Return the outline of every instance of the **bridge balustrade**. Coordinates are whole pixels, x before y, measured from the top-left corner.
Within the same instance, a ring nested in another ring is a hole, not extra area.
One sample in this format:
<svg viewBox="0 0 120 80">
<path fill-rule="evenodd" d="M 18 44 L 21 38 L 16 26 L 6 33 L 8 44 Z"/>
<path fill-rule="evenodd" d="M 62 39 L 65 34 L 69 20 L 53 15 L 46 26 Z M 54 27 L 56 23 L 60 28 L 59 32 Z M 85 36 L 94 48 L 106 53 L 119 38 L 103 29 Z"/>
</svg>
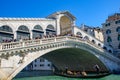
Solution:
<svg viewBox="0 0 120 80">
<path fill-rule="evenodd" d="M 59 36 L 61 37 L 56 37 L 41 39 L 29 40 L 17 42 L 3 43 L 1 43 L 0 48 L 1 46 L 0 50 L 12 49 L 16 48 L 27 47 L 36 45 L 45 44 L 57 42 L 68 40 L 81 41 L 87 41 L 80 38 L 68 36 Z M 87 42 L 93 45 L 92 46 L 94 45 L 95 47 L 100 48 L 98 45 L 92 44 L 93 43 Z"/>
<path fill-rule="evenodd" d="M 57 42 L 64 41 L 67 39 L 65 36 L 59 36 L 61 37 L 56 37 L 56 40 Z"/>
<path fill-rule="evenodd" d="M 46 38 L 48 39 L 44 39 L 40 40 L 42 41 L 42 44 L 52 43 L 55 42 L 55 38 Z"/>
<path fill-rule="evenodd" d="M 21 47 L 22 46 L 22 42 L 13 42 L 9 43 L 3 43 L 0 45 L 1 47 L 0 51 L 1 50 L 12 49 Z"/>
</svg>

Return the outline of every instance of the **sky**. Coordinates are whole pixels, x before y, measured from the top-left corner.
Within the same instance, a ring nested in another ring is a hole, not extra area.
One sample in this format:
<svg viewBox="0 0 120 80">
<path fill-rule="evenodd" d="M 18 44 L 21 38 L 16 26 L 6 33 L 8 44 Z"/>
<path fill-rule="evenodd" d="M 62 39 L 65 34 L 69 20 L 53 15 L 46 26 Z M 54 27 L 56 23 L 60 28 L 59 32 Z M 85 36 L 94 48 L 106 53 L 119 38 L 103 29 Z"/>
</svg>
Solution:
<svg viewBox="0 0 120 80">
<path fill-rule="evenodd" d="M 62 11 L 66 10 L 70 12 L 70 13 L 76 17 L 76 25 L 79 26 L 82 24 L 85 24 L 89 26 L 93 26 L 98 27 L 96 26 L 101 26 L 102 23 L 104 23 L 108 16 L 109 16 L 117 12 L 120 12 L 120 0 L 0 0 L 0 17 L 34 17 L 32 18 L 37 17 L 42 18 L 46 17 L 51 14 L 57 11 Z"/>
</svg>

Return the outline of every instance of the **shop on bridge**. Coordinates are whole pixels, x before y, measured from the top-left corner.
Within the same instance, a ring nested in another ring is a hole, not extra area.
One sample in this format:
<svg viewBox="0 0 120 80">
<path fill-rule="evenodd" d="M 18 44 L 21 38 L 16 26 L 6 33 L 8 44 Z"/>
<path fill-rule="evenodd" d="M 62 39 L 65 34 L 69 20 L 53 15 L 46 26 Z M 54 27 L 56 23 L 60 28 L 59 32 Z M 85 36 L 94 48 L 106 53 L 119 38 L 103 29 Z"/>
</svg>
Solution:
<svg viewBox="0 0 120 80">
<path fill-rule="evenodd" d="M 18 28 L 17 33 L 17 40 L 21 40 L 22 39 L 23 40 L 30 39 L 30 34 L 29 30 L 27 26 L 22 25 Z"/>
<path fill-rule="evenodd" d="M 44 33 L 43 29 L 40 25 L 36 25 L 32 31 L 33 35 L 33 37 L 31 38 L 36 39 L 41 39 L 43 37 Z"/>
<path fill-rule="evenodd" d="M 0 42 L 9 42 L 13 40 L 13 35 L 14 37 L 13 31 L 9 26 L 5 25 L 4 25 L 0 27 Z"/>
<path fill-rule="evenodd" d="M 46 35 L 47 37 L 51 37 L 56 35 L 56 31 L 53 25 L 48 25 L 46 29 Z"/>
</svg>

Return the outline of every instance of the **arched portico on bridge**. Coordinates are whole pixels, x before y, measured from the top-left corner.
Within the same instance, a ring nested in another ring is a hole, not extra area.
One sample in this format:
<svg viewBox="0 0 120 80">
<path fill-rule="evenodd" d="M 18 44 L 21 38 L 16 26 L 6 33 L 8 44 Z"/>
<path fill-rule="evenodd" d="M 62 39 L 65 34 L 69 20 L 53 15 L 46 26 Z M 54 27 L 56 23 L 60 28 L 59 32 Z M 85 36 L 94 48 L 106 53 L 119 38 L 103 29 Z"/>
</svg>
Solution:
<svg viewBox="0 0 120 80">
<path fill-rule="evenodd" d="M 43 28 L 39 25 L 35 25 L 32 31 L 32 35 L 33 33 L 32 38 L 33 39 L 42 38 L 44 34 Z"/>
<path fill-rule="evenodd" d="M 46 32 L 46 36 L 51 36 L 56 35 L 56 31 L 54 26 L 52 24 L 48 24 L 50 25 L 47 25 Z"/>
<path fill-rule="evenodd" d="M 81 32 L 77 32 L 76 35 L 78 37 L 83 38 L 83 36 Z"/>
<path fill-rule="evenodd" d="M 30 37 L 30 32 L 28 27 L 24 25 L 22 25 L 18 27 L 17 34 L 17 40 L 24 39 L 29 39 Z"/>
<path fill-rule="evenodd" d="M 72 34 L 72 19 L 70 17 L 66 16 L 62 16 L 60 19 L 60 35 L 63 35 Z"/>
<path fill-rule="evenodd" d="M 0 27 L 0 42 L 10 42 L 8 41 L 13 40 L 14 37 L 13 30 L 9 25 L 3 25 L 1 26 Z"/>
</svg>

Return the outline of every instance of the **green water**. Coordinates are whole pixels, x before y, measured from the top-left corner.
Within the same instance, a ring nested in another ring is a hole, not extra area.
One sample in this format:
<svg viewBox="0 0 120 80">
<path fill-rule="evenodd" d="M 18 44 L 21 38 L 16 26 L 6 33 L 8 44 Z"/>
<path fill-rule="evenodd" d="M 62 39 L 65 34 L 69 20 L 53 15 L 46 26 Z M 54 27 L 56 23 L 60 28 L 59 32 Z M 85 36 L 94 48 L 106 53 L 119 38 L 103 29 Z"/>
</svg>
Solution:
<svg viewBox="0 0 120 80">
<path fill-rule="evenodd" d="M 15 80 L 120 80 L 120 75 L 110 75 L 102 78 L 96 79 L 86 79 L 74 78 L 70 78 L 58 76 L 44 76 L 36 77 L 32 77 L 20 78 L 12 79 Z"/>
</svg>

